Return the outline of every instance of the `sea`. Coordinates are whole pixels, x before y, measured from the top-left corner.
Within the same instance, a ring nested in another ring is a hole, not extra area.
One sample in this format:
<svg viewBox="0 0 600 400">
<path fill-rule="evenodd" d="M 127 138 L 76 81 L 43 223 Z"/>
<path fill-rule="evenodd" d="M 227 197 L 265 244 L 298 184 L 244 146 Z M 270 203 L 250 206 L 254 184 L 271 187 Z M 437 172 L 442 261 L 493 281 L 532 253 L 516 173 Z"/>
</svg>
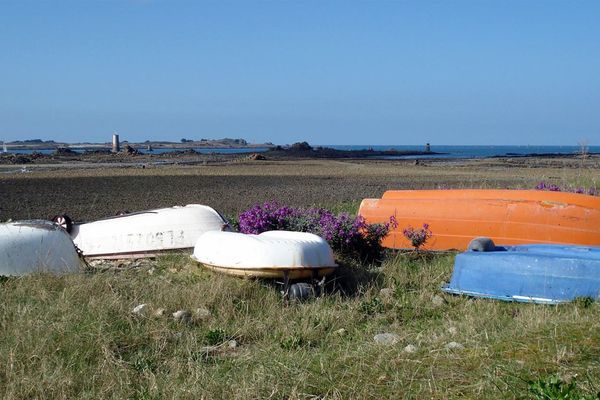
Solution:
<svg viewBox="0 0 600 400">
<path fill-rule="evenodd" d="M 581 146 L 556 146 L 522 145 L 516 146 L 506 145 L 502 146 L 488 145 L 438 145 L 432 144 L 429 149 L 433 152 L 442 154 L 395 156 L 385 156 L 386 159 L 415 159 L 438 158 L 482 158 L 506 156 L 522 156 L 536 154 L 581 154 Z M 387 150 L 410 151 L 425 151 L 425 145 L 321 145 L 321 147 L 328 147 L 340 150 L 360 150 L 371 149 L 380 151 Z M 208 148 L 204 147 L 198 148 L 190 147 L 197 152 L 204 154 L 237 154 L 261 152 L 269 151 L 267 147 L 247 148 Z M 29 150 L 18 150 L 8 149 L 10 153 L 25 154 L 30 154 L 35 151 L 44 154 L 52 154 L 55 149 Z M 149 152 L 144 148 L 139 148 L 141 152 L 149 154 L 160 154 L 185 150 L 181 149 L 159 148 Z M 587 153 L 600 153 L 600 146 L 588 146 Z M 84 149 L 71 148 L 76 152 L 82 153 Z"/>
<path fill-rule="evenodd" d="M 390 156 L 384 158 L 401 159 L 448 158 L 482 158 L 508 156 L 522 156 L 536 154 L 581 154 L 581 146 L 552 146 L 530 145 L 436 145 L 432 144 L 429 149 L 433 152 L 443 154 L 403 156 Z M 359 150 L 371 148 L 378 151 L 390 150 L 407 151 L 425 151 L 425 145 L 326 145 L 322 147 L 329 147 L 342 150 Z M 600 146 L 588 146 L 587 153 L 600 153 Z"/>
</svg>

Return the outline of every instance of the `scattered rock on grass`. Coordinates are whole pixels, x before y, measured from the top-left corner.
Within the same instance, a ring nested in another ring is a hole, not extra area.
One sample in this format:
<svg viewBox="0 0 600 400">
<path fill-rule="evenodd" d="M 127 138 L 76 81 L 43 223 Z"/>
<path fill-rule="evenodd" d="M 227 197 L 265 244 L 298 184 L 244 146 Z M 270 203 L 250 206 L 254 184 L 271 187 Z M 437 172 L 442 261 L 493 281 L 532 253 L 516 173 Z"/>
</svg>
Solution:
<svg viewBox="0 0 600 400">
<path fill-rule="evenodd" d="M 208 357 L 212 357 L 224 355 L 229 354 L 235 354 L 236 349 L 239 345 L 236 340 L 230 340 L 225 343 L 217 345 L 208 346 L 202 347 L 201 351 L 204 355 Z"/>
<path fill-rule="evenodd" d="M 175 321 L 187 323 L 191 321 L 192 313 L 187 310 L 179 310 L 175 312 L 172 315 Z"/>
<path fill-rule="evenodd" d="M 410 344 L 405 347 L 404 347 L 403 351 L 407 353 L 414 353 L 419 349 L 414 345 Z"/>
<path fill-rule="evenodd" d="M 148 311 L 147 306 L 146 304 L 140 304 L 133 308 L 132 312 L 136 315 L 145 315 L 147 312 Z"/>
<path fill-rule="evenodd" d="M 211 311 L 204 307 L 200 307 L 195 310 L 195 315 L 198 319 L 203 320 L 205 320 L 211 317 Z"/>
<path fill-rule="evenodd" d="M 458 332 L 457 328 L 455 327 L 450 327 L 446 330 L 452 335 L 456 335 Z"/>
<path fill-rule="evenodd" d="M 382 333 L 374 336 L 374 341 L 379 344 L 386 345 L 392 345 L 396 344 L 399 340 L 399 336 L 397 334 L 391 333 Z"/>
<path fill-rule="evenodd" d="M 464 346 L 462 344 L 453 341 L 447 344 L 446 344 L 445 348 L 451 350 L 459 350 L 464 349 Z"/>
<path fill-rule="evenodd" d="M 341 328 L 337 330 L 336 329 L 335 334 L 336 334 L 340 336 L 344 336 L 346 334 L 346 330 L 345 328 Z"/>
<path fill-rule="evenodd" d="M 438 295 L 433 295 L 435 296 L 432 296 L 431 300 L 434 306 L 441 306 L 447 303 L 446 300 L 442 297 Z"/>
<path fill-rule="evenodd" d="M 165 315 L 166 314 L 166 310 L 163 308 L 159 308 L 154 311 L 154 316 L 159 317 L 161 317 Z"/>
<path fill-rule="evenodd" d="M 389 304 L 393 302 L 394 296 L 394 289 L 390 288 L 382 288 L 379 293 L 379 296 L 384 304 Z"/>
</svg>

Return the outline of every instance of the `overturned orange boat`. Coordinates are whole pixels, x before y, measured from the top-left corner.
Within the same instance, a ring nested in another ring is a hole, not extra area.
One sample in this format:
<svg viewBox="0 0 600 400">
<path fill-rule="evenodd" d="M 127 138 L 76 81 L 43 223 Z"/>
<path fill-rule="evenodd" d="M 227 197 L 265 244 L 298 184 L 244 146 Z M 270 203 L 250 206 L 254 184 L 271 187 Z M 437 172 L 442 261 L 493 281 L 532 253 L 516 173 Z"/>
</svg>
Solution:
<svg viewBox="0 0 600 400">
<path fill-rule="evenodd" d="M 502 245 L 514 245 L 539 243 L 558 244 L 570 244 L 600 246 L 600 198 L 582 194 L 529 190 L 495 190 L 468 189 L 464 190 L 396 190 L 386 191 L 381 199 L 363 199 L 358 212 L 369 223 L 387 223 L 393 215 L 397 222 L 397 227 L 390 227 L 390 232 L 383 241 L 383 247 L 398 249 L 411 248 L 411 243 L 403 236 L 403 231 L 408 225 L 418 229 L 426 222 L 433 235 L 422 249 L 433 250 L 465 250 L 474 237 L 485 236 Z"/>
</svg>

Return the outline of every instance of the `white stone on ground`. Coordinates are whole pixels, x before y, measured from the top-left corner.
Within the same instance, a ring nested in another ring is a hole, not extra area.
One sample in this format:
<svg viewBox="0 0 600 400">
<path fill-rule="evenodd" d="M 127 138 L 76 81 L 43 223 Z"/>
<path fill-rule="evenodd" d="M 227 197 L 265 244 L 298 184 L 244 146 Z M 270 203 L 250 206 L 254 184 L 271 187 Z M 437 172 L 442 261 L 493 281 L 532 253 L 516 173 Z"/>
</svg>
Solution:
<svg viewBox="0 0 600 400">
<path fill-rule="evenodd" d="M 191 317 L 192 317 L 191 313 L 187 310 L 179 310 L 175 312 L 172 315 L 175 321 L 182 322 L 187 322 L 191 321 Z"/>
<path fill-rule="evenodd" d="M 445 348 L 451 350 L 459 350 L 464 349 L 464 346 L 462 344 L 453 341 L 447 344 L 446 344 Z"/>
<path fill-rule="evenodd" d="M 382 288 L 379 293 L 379 295 L 381 299 L 384 304 L 389 304 L 393 302 L 394 298 L 394 289 L 390 288 Z"/>
<path fill-rule="evenodd" d="M 210 318 L 212 314 L 211 315 L 211 311 L 204 307 L 200 307 L 195 310 L 195 315 L 198 319 L 203 320 Z"/>
<path fill-rule="evenodd" d="M 414 345 L 410 344 L 405 347 L 404 347 L 403 351 L 407 353 L 414 353 L 419 349 Z"/>
<path fill-rule="evenodd" d="M 379 344 L 386 345 L 392 345 L 396 344 L 399 340 L 400 339 L 398 335 L 393 333 L 382 333 L 374 336 L 374 341 Z"/>
<path fill-rule="evenodd" d="M 135 307 L 132 309 L 133 314 L 140 315 L 145 315 L 147 312 L 147 305 L 145 304 L 140 304 Z"/>
<path fill-rule="evenodd" d="M 432 303 L 436 306 L 441 306 L 445 304 L 446 302 L 446 300 L 442 297 L 438 295 L 434 295 L 431 299 Z"/>
</svg>

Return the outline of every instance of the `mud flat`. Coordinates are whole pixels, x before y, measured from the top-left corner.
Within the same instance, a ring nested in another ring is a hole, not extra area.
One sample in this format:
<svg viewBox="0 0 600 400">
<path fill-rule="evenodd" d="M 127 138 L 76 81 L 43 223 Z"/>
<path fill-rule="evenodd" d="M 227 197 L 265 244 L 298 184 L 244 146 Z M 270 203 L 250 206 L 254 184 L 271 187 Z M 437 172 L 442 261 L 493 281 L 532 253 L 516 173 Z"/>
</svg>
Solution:
<svg viewBox="0 0 600 400">
<path fill-rule="evenodd" d="M 85 221 L 112 215 L 121 210 L 134 211 L 180 204 L 197 203 L 207 204 L 226 214 L 236 214 L 259 202 L 275 200 L 285 204 L 308 206 L 343 207 L 350 210 L 355 209 L 362 198 L 379 196 L 388 189 L 449 188 L 532 188 L 541 180 L 562 184 L 590 186 L 600 184 L 600 160 L 593 157 L 583 161 L 576 159 L 513 158 L 472 160 L 425 160 L 416 165 L 413 160 L 314 160 L 253 160 L 239 156 L 215 159 L 191 161 L 185 157 L 174 158 L 173 163 L 157 163 L 139 162 L 126 159 L 119 163 L 90 163 L 74 161 L 51 164 L 0 165 L 0 220 L 32 218 L 48 218 L 59 213 L 67 213 L 77 220 Z"/>
</svg>

